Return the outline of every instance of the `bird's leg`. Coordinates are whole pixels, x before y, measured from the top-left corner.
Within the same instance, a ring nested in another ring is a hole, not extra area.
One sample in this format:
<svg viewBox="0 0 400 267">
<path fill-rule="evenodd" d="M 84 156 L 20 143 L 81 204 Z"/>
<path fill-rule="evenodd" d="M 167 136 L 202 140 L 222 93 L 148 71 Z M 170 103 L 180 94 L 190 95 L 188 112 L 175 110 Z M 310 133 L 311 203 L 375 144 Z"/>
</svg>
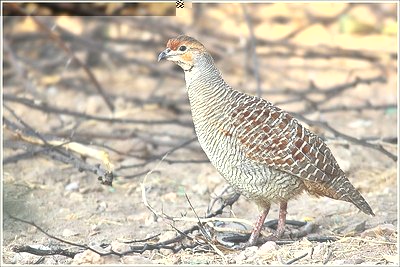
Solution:
<svg viewBox="0 0 400 267">
<path fill-rule="evenodd" d="M 246 244 L 246 246 L 252 246 L 256 244 L 261 231 L 263 225 L 270 208 L 270 206 L 269 206 L 264 209 L 264 210 L 259 216 L 255 224 L 250 237 Z"/>
<path fill-rule="evenodd" d="M 285 201 L 286 202 L 281 202 L 280 205 L 279 215 L 277 229 L 276 234 L 277 238 L 281 238 L 283 235 L 285 228 L 286 222 L 287 206 L 287 202 Z"/>
</svg>

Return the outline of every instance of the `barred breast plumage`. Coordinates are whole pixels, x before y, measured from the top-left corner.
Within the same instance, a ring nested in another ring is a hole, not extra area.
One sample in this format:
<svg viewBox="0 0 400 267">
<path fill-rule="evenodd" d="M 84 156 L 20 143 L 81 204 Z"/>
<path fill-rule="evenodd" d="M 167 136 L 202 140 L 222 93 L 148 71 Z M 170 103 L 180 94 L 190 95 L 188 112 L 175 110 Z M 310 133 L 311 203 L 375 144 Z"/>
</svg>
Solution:
<svg viewBox="0 0 400 267">
<path fill-rule="evenodd" d="M 247 244 L 252 246 L 257 240 L 262 225 L 269 210 L 271 203 L 280 203 L 280 210 L 277 233 L 278 237 L 282 236 L 285 225 L 287 201 L 305 191 L 316 196 L 324 196 L 352 203 L 365 213 L 374 215 L 373 211 L 361 195 L 354 187 L 340 168 L 330 150 L 322 139 L 305 128 L 289 114 L 264 99 L 242 93 L 233 89 L 224 81 L 211 56 L 200 42 L 188 36 L 179 36 L 167 42 L 167 49 L 159 55 L 159 60 L 165 58 L 174 62 L 183 68 L 185 72 L 186 87 L 189 97 L 194 125 L 201 146 L 212 163 L 225 179 L 239 192 L 256 203 L 264 209 L 254 228 L 253 232 Z"/>
</svg>

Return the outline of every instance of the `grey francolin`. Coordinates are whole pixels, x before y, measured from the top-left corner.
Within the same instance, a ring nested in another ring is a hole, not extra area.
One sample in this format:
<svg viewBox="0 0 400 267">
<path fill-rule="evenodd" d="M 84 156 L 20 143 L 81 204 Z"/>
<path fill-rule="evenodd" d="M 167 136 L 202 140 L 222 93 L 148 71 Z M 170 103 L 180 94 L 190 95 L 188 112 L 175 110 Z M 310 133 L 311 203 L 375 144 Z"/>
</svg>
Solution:
<svg viewBox="0 0 400 267">
<path fill-rule="evenodd" d="M 168 41 L 166 49 L 158 55 L 158 61 L 164 59 L 174 62 L 184 70 L 187 91 L 189 98 L 193 120 L 199 143 L 213 165 L 235 190 L 256 203 L 263 211 L 256 222 L 251 235 L 246 245 L 252 245 L 256 244 L 263 224 L 272 203 L 279 203 L 280 207 L 278 223 L 276 234 L 278 238 L 282 237 L 285 227 L 288 200 L 297 196 L 304 191 L 316 196 L 324 196 L 353 203 L 357 208 L 367 214 L 374 215 L 373 211 L 363 197 L 350 182 L 337 163 L 330 150 L 322 139 L 304 127 L 289 114 L 263 99 L 234 90 L 223 79 L 220 72 L 215 65 L 212 57 L 201 43 L 193 38 L 182 35 Z"/>
</svg>

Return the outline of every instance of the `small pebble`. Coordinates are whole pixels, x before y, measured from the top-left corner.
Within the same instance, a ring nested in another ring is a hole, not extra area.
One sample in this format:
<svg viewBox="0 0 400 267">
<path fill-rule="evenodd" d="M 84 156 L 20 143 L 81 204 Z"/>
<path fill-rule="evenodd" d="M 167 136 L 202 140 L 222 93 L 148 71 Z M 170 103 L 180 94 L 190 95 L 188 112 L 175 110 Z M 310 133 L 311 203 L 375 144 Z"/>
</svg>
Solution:
<svg viewBox="0 0 400 267">
<path fill-rule="evenodd" d="M 111 244 L 111 249 L 116 252 L 121 253 L 125 252 L 126 251 L 130 250 L 130 244 L 123 243 L 116 241 L 112 241 Z"/>
<path fill-rule="evenodd" d="M 277 245 L 274 241 L 269 241 L 265 243 L 260 247 L 259 248 L 256 253 L 258 256 L 262 256 L 268 254 L 269 254 L 273 251 L 277 250 L 278 246 Z"/>
<path fill-rule="evenodd" d="M 151 264 L 151 260 L 145 257 L 137 255 L 132 255 L 134 256 L 126 256 L 122 257 L 121 262 L 124 264 Z"/>
<path fill-rule="evenodd" d="M 64 229 L 62 233 L 62 236 L 67 237 L 75 236 L 79 234 L 79 233 L 76 232 L 69 229 Z"/>
<path fill-rule="evenodd" d="M 84 252 L 76 254 L 74 257 L 73 264 L 77 265 L 86 264 L 104 264 L 105 260 L 98 254 L 90 250 L 85 250 Z"/>
<path fill-rule="evenodd" d="M 107 206 L 108 206 L 106 202 L 102 201 L 97 207 L 97 211 L 100 212 L 104 212 L 106 210 Z"/>
<path fill-rule="evenodd" d="M 65 190 L 68 191 L 78 191 L 79 187 L 79 183 L 77 182 L 73 182 L 69 183 L 69 184 L 65 186 Z"/>
<path fill-rule="evenodd" d="M 396 232 L 397 230 L 397 228 L 392 224 L 383 224 L 375 227 L 374 228 L 365 230 L 362 234 L 361 232 L 361 237 L 368 237 L 385 236 L 389 236 Z"/>
</svg>

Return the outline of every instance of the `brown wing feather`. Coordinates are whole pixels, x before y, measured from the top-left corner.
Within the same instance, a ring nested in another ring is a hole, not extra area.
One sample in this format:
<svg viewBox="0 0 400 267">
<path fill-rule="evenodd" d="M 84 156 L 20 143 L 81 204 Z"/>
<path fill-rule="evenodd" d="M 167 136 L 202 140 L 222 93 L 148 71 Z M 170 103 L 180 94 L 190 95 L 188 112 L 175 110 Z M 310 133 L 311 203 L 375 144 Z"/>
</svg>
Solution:
<svg viewBox="0 0 400 267">
<path fill-rule="evenodd" d="M 228 131 L 233 133 L 233 137 L 236 137 L 242 148 L 242 152 L 249 158 L 255 161 L 266 164 L 271 167 L 291 174 L 311 182 L 320 182 L 328 184 L 334 177 L 338 177 L 344 175 L 330 151 L 321 138 L 312 133 L 301 125 L 290 115 L 262 99 L 248 96 L 247 100 L 233 108 L 231 114 L 233 130 Z M 320 187 L 315 190 L 321 191 Z"/>
<path fill-rule="evenodd" d="M 241 147 L 241 151 L 250 159 L 260 163 L 265 164 L 272 168 L 291 174 L 302 179 L 305 186 L 310 194 L 344 200 L 352 203 L 365 213 L 374 215 L 371 208 L 362 196 L 347 179 L 344 173 L 340 168 L 330 150 L 321 138 L 314 134 L 297 122 L 292 116 L 260 98 L 246 96 L 232 106 L 230 116 L 231 128 L 227 130 L 231 138 L 236 138 Z"/>
</svg>

